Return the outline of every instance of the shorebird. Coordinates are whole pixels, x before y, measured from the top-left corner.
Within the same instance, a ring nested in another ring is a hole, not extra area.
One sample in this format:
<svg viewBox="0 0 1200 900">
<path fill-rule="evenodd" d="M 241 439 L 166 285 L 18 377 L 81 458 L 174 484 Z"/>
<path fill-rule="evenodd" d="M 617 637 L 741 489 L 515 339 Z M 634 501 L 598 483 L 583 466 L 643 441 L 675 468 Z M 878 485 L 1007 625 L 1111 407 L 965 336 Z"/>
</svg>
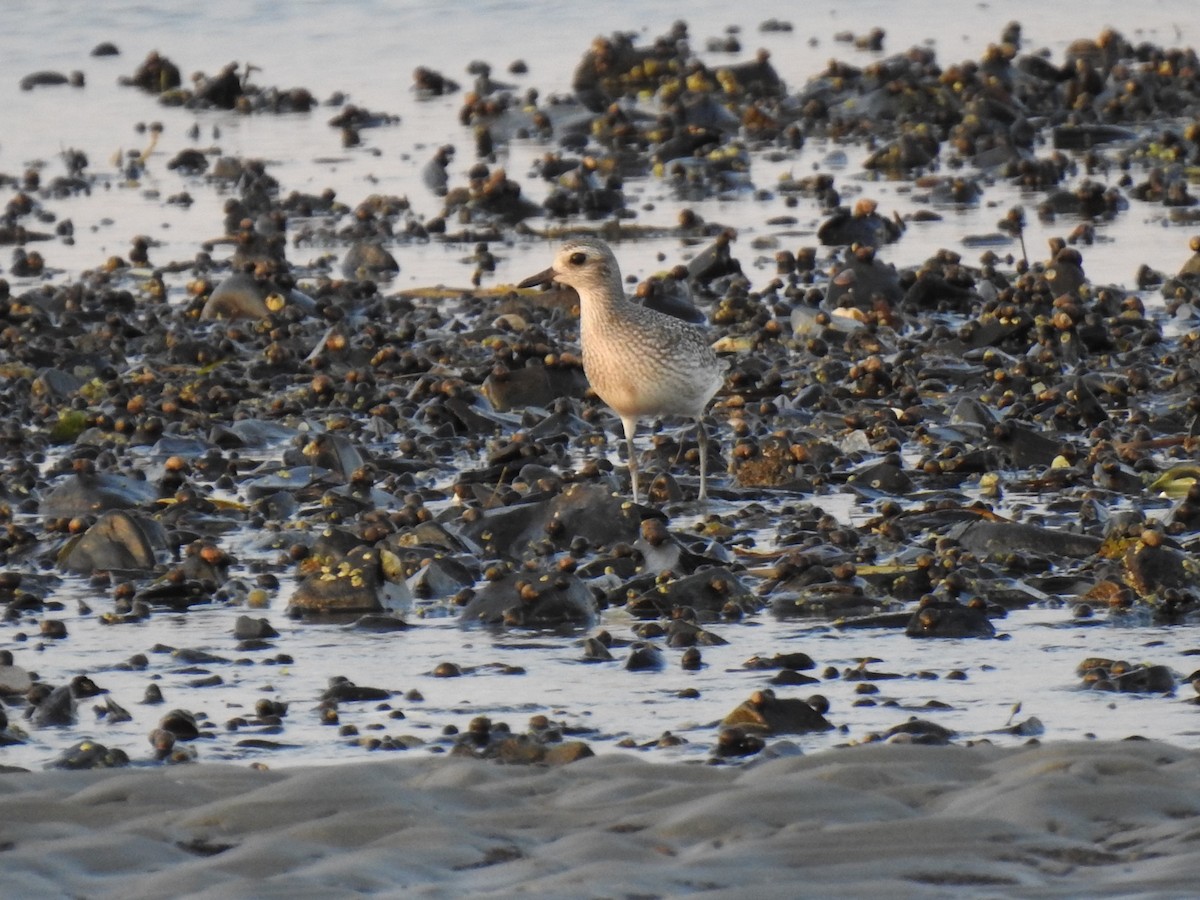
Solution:
<svg viewBox="0 0 1200 900">
<path fill-rule="evenodd" d="M 638 474 L 634 440 L 639 419 L 656 416 L 684 416 L 696 421 L 700 460 L 700 499 L 706 498 L 707 444 L 703 420 L 708 403 L 724 382 L 725 365 L 716 355 L 703 328 L 643 306 L 626 297 L 617 260 L 608 245 L 599 239 L 583 238 L 567 241 L 558 251 L 550 268 L 519 283 L 521 288 L 552 282 L 573 287 L 580 297 L 580 334 L 584 371 L 594 391 L 620 417 L 627 442 L 633 501 L 638 498 Z"/>
</svg>

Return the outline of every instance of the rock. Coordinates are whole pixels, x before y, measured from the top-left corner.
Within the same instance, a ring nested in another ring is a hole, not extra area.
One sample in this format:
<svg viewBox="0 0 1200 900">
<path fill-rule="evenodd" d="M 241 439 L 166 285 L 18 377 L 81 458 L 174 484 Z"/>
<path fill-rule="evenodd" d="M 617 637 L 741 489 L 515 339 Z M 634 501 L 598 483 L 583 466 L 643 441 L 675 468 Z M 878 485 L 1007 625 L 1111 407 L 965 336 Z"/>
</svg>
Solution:
<svg viewBox="0 0 1200 900">
<path fill-rule="evenodd" d="M 0 695 L 7 696 L 25 695 L 33 685 L 31 675 L 21 666 L 11 665 L 0 665 Z"/>
<path fill-rule="evenodd" d="M 158 498 L 158 492 L 154 485 L 147 481 L 109 473 L 80 473 L 69 477 L 54 487 L 42 504 L 40 511 L 44 516 L 63 517 L 79 517 L 99 514 L 112 510 L 126 510 L 153 504 Z"/>
<path fill-rule="evenodd" d="M 591 625 L 598 613 L 596 600 L 591 591 L 577 576 L 562 572 L 537 575 L 521 572 L 507 575 L 497 580 L 486 582 L 459 615 L 462 622 L 480 622 L 486 624 L 503 624 L 513 627 L 553 627 L 566 624 L 580 626 Z"/>
<path fill-rule="evenodd" d="M 357 241 L 348 248 L 342 262 L 342 270 L 346 277 L 363 280 L 384 277 L 391 277 L 400 271 L 400 267 L 394 256 L 377 241 Z"/>
<path fill-rule="evenodd" d="M 344 677 L 330 678 L 330 686 L 322 693 L 320 698 L 322 702 L 356 702 L 385 700 L 392 696 L 392 692 L 384 689 L 356 685 Z"/>
<path fill-rule="evenodd" d="M 63 751 L 49 766 L 56 769 L 77 770 L 120 768 L 130 765 L 130 759 L 124 751 L 118 748 L 110 748 L 90 740 L 84 740 Z"/>
<path fill-rule="evenodd" d="M 1162 533 L 1153 529 L 1146 529 L 1142 538 L 1131 544 L 1122 558 L 1125 580 L 1142 598 L 1149 598 L 1171 589 L 1200 589 L 1200 568 L 1191 557 L 1180 549 L 1164 542 Z"/>
<path fill-rule="evenodd" d="M 298 585 L 289 602 L 288 612 L 293 614 L 314 613 L 351 613 L 378 612 L 384 609 L 381 599 L 378 550 L 363 547 L 353 551 L 340 561 L 322 566 L 320 570 L 309 575 Z"/>
<path fill-rule="evenodd" d="M 792 698 L 778 698 L 771 689 L 758 690 L 720 722 L 723 727 L 735 727 L 743 730 L 771 734 L 798 734 L 828 731 L 834 727 L 824 716 L 816 711 L 805 701 Z"/>
<path fill-rule="evenodd" d="M 263 618 L 255 619 L 241 614 L 234 622 L 234 637 L 241 641 L 264 639 L 278 637 L 279 633 L 273 628 L 267 619 Z"/>
<path fill-rule="evenodd" d="M 560 743 L 551 744 L 547 746 L 542 761 L 546 764 L 551 766 L 564 765 L 594 756 L 594 752 L 588 744 L 582 741 L 565 741 Z"/>
<path fill-rule="evenodd" d="M 29 91 L 36 87 L 64 85 L 69 83 L 68 77 L 59 72 L 53 71 L 39 71 L 22 77 L 20 81 L 20 88 L 24 91 Z"/>
<path fill-rule="evenodd" d="M 892 727 L 883 733 L 883 738 L 895 742 L 940 746 L 949 744 L 956 733 L 951 730 L 932 722 L 912 717 L 906 722 Z"/>
<path fill-rule="evenodd" d="M 1102 543 L 1101 539 L 1091 535 L 1057 529 L 1052 529 L 1025 523 L 977 519 L 967 522 L 951 531 L 950 535 L 964 548 L 985 558 L 999 557 L 1014 554 L 1031 554 L 1051 559 L 1065 557 L 1082 560 L 1098 552 Z"/>
<path fill-rule="evenodd" d="M 886 310 L 900 302 L 904 296 L 899 274 L 893 265 L 886 264 L 877 258 L 873 248 L 868 246 L 848 249 L 844 256 L 844 260 L 831 279 L 821 304 L 822 309 L 831 312 L 848 309 L 868 313 Z"/>
<path fill-rule="evenodd" d="M 157 51 L 151 51 L 133 75 L 121 79 L 122 84 L 138 87 L 149 92 L 159 94 L 180 86 L 182 81 L 178 67 L 167 58 L 159 55 Z"/>
<path fill-rule="evenodd" d="M 677 649 L 699 646 L 721 646 L 729 643 L 726 639 L 692 622 L 675 618 L 668 624 L 666 632 L 667 646 Z"/>
<path fill-rule="evenodd" d="M 62 685 L 49 690 L 37 700 L 32 711 L 31 720 L 35 728 L 72 725 L 76 720 L 76 707 L 70 686 Z"/>
<path fill-rule="evenodd" d="M 995 629 L 987 617 L 986 604 L 976 600 L 966 604 L 951 600 L 939 600 L 927 595 L 920 603 L 918 608 L 912 615 L 905 630 L 907 636 L 915 638 L 940 638 L 995 637 Z"/>
<path fill-rule="evenodd" d="M 581 369 L 534 365 L 492 373 L 483 383 L 482 392 L 496 411 L 501 412 L 532 407 L 548 408 L 560 397 L 582 398 L 586 394 L 587 383 Z"/>
<path fill-rule="evenodd" d="M 865 248 L 878 248 L 899 238 L 903 228 L 894 220 L 883 217 L 877 211 L 874 201 L 860 200 L 852 211 L 841 207 L 818 228 L 817 237 L 824 245 L 843 246 L 858 245 Z M 860 254 L 859 261 L 868 261 Z"/>
<path fill-rule="evenodd" d="M 691 575 L 660 584 L 629 600 L 627 607 L 630 613 L 640 618 L 668 617 L 675 608 L 688 607 L 699 613 L 718 613 L 730 606 L 752 610 L 761 607 L 762 602 L 754 596 L 740 577 L 729 568 L 716 566 L 700 570 Z"/>
<path fill-rule="evenodd" d="M 158 728 L 172 735 L 177 740 L 194 740 L 200 736 L 200 730 L 195 715 L 188 710 L 176 709 L 161 717 Z"/>
<path fill-rule="evenodd" d="M 267 298 L 275 288 L 268 283 L 262 282 L 248 274 L 239 272 L 226 277 L 212 292 L 201 310 L 200 319 L 250 319 L 257 320 L 265 318 L 269 313 Z"/>
<path fill-rule="evenodd" d="M 59 555 L 59 564 L 62 569 L 88 574 L 98 571 L 149 571 L 156 567 L 158 553 L 167 549 L 165 532 L 157 522 L 146 517 L 115 510 L 105 514 L 81 536 L 65 546 Z"/>
<path fill-rule="evenodd" d="M 624 668 L 630 671 L 660 671 L 666 667 L 666 660 L 661 650 L 653 644 L 648 642 L 636 642 L 630 646 L 630 651 L 625 663 Z"/>
<path fill-rule="evenodd" d="M 406 585 L 415 597 L 426 599 L 448 597 L 465 588 L 472 586 L 478 579 L 477 562 L 468 559 L 439 555 L 433 558 L 407 579 Z"/>
<path fill-rule="evenodd" d="M 1154 693 L 1173 694 L 1179 680 L 1173 671 L 1165 665 L 1140 663 L 1132 664 L 1125 661 L 1102 658 L 1087 658 L 1078 665 L 1077 672 L 1082 678 L 1084 686 L 1092 690 L 1104 690 L 1134 693 Z"/>
<path fill-rule="evenodd" d="M 606 662 L 613 661 L 614 658 L 608 647 L 599 639 L 595 637 L 587 637 L 583 643 L 583 648 L 584 654 L 582 659 L 586 662 Z"/>
<path fill-rule="evenodd" d="M 355 630 L 377 633 L 394 633 L 409 630 L 413 626 L 398 616 L 391 614 L 370 614 L 359 617 L 349 627 Z"/>
<path fill-rule="evenodd" d="M 565 545 L 574 539 L 583 539 L 593 547 L 608 546 L 623 541 L 633 541 L 637 536 L 640 520 L 635 511 L 603 486 L 578 483 L 568 486 L 561 494 L 545 500 L 485 510 L 478 518 L 464 526 L 463 533 L 466 538 L 477 543 L 489 557 L 512 558 L 521 556 L 532 542 L 545 539 L 547 535 Z"/>
<path fill-rule="evenodd" d="M 719 758 L 733 758 L 751 756 L 761 752 L 766 746 L 765 741 L 755 733 L 749 733 L 741 727 L 723 727 L 719 734 L 717 742 L 712 753 Z"/>
</svg>

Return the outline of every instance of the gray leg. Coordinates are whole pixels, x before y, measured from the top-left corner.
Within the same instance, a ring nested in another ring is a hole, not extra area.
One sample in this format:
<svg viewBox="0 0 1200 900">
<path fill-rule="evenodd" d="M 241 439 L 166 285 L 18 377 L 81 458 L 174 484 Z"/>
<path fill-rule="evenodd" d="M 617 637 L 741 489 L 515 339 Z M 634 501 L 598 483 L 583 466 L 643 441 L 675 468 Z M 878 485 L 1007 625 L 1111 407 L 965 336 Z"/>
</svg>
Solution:
<svg viewBox="0 0 1200 900">
<path fill-rule="evenodd" d="M 625 435 L 627 440 L 628 458 L 628 464 L 631 480 L 632 499 L 636 503 L 638 499 L 638 475 L 636 454 L 634 438 L 637 426 L 637 418 L 622 418 Z"/>
<path fill-rule="evenodd" d="M 697 417 L 697 437 L 699 449 L 700 465 L 700 478 L 699 499 L 706 499 L 707 495 L 706 485 L 707 463 L 707 436 L 702 417 Z"/>
</svg>

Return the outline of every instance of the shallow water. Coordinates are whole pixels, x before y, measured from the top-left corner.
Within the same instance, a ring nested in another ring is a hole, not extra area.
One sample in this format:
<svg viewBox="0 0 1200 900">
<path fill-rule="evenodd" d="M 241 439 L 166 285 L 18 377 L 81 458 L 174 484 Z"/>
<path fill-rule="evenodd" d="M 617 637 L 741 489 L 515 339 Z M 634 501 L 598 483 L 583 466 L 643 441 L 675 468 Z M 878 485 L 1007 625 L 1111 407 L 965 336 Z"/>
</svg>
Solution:
<svg viewBox="0 0 1200 900">
<path fill-rule="evenodd" d="M 274 765 L 365 757 L 317 719 L 316 699 L 330 676 L 424 696 L 419 702 L 397 695 L 389 705 L 343 704 L 340 717 L 367 735 L 414 735 L 433 742 L 443 729 L 484 713 L 520 731 L 531 714 L 545 713 L 606 750 L 622 737 L 646 745 L 668 730 L 691 743 L 650 755 L 657 759 L 702 758 L 713 744 L 715 723 L 768 677 L 741 667 L 747 657 L 803 650 L 823 667 L 849 668 L 870 655 L 875 670 L 936 675 L 881 681 L 874 705 L 856 706 L 855 683 L 838 679 L 781 694 L 825 693 L 840 733 L 796 739 L 805 750 L 866 736 L 920 714 L 972 738 L 1037 715 L 1050 738 L 1150 736 L 1194 744 L 1198 712 L 1185 699 L 1080 693 L 1073 668 L 1087 655 L 1166 663 L 1185 675 L 1194 668 L 1186 652 L 1200 645 L 1190 628 L 1073 627 L 1068 609 L 1029 609 L 996 624 L 1007 640 L 922 642 L 879 630 L 839 632 L 820 622 L 779 621 L 765 614 L 739 625 L 714 626 L 730 645 L 704 649 L 705 669 L 689 674 L 673 663 L 660 674 L 629 673 L 615 664 L 583 664 L 574 637 L 464 630 L 451 618 L 409 616 L 416 627 L 402 634 L 376 635 L 289 621 L 281 614 L 290 589 L 285 584 L 267 611 L 208 606 L 109 629 L 76 609 L 81 599 L 101 613 L 112 601 L 70 576 L 55 596 L 71 636 L 41 651 L 17 635 L 29 625 L 0 627 L 0 645 L 51 685 L 87 672 L 135 717 L 121 726 L 96 722 L 84 700 L 77 728 L 32 730 L 28 745 L 0 749 L 0 764 L 39 766 L 85 735 L 145 759 L 147 734 L 164 711 L 176 707 L 205 713 L 217 732 L 198 744 L 200 759 L 262 759 Z M 169 4 L 9 3 L 0 48 L 0 172 L 14 176 L 41 160 L 44 179 L 63 173 L 60 150 L 82 149 L 106 184 L 88 196 L 54 199 L 45 205 L 75 223 L 75 243 L 40 243 L 55 284 L 127 251 L 135 234 L 153 237 L 152 261 L 191 260 L 201 242 L 220 234 L 222 194 L 165 168 L 198 124 L 201 146 L 219 145 L 226 154 L 267 159 L 284 192 L 333 190 L 351 207 L 371 193 L 406 195 L 423 215 L 437 215 L 441 203 L 420 184 L 420 167 L 440 143 L 460 147 L 453 168 L 459 180 L 474 161 L 470 134 L 456 121 L 462 94 L 418 102 L 410 90 L 412 68 L 424 64 L 467 84 L 466 62 L 487 59 L 498 78 L 551 93 L 568 91 L 572 69 L 594 35 L 629 29 L 653 38 L 677 17 L 678 4 L 621 2 L 593 8 L 537 2 L 288 4 L 214 1 L 176 10 Z M 942 64 L 977 57 L 1011 19 L 1022 21 L 1026 46 L 1047 48 L 1057 60 L 1068 41 L 1114 26 L 1130 39 L 1180 46 L 1200 40 L 1200 22 L 1184 4 L 1099 2 L 1082 5 L 846 2 L 814 9 L 802 20 L 795 3 L 763 3 L 739 18 L 715 1 L 689 3 L 687 17 L 696 50 L 731 25 L 741 25 L 742 60 L 764 46 L 789 87 L 797 87 L 835 56 L 863 65 L 874 58 L 832 38 L 840 30 L 887 29 L 886 54 L 930 42 Z M 399 125 L 362 131 L 363 146 L 344 150 L 326 105 L 307 115 L 257 116 L 169 109 L 116 82 L 156 48 L 183 70 L 213 72 L 230 60 L 254 62 L 259 83 L 309 88 L 320 100 L 342 90 L 357 105 L 400 116 Z M 1097 228 L 1098 244 L 1083 248 L 1085 269 L 1094 282 L 1130 285 L 1140 264 L 1174 272 L 1187 256 L 1189 229 L 1167 223 L 1161 207 L 1138 207 Z M 787 207 L 781 196 L 761 203 L 744 195 L 688 204 L 705 218 L 738 229 L 738 257 L 755 284 L 774 277 L 773 251 L 750 251 L 751 240 L 774 235 L 785 246 L 813 245 L 821 214 L 814 206 Z M 988 186 L 982 205 L 939 210 L 944 221 L 914 227 L 880 254 L 900 267 L 917 263 L 942 246 L 976 257 L 961 238 L 991 232 L 1007 209 L 1039 200 L 1005 184 Z M 754 187 L 770 189 L 782 173 L 827 169 L 832 152 L 848 155 L 837 177 L 847 203 L 859 192 L 902 216 L 923 205 L 906 183 L 869 180 L 857 168 L 862 149 L 813 141 L 788 159 L 753 164 Z M 396 249 L 402 272 L 385 290 L 469 282 L 468 246 L 433 243 Z M 220 726 L 266 696 L 292 703 L 282 734 L 262 736 L 297 747 L 268 753 L 236 746 L 250 732 L 225 733 Z M 687 257 L 676 238 L 656 238 L 619 247 L 624 272 L 639 278 Z M 682 204 L 654 178 L 627 183 L 641 225 L 670 225 Z M 548 247 L 530 242 L 501 248 L 493 285 L 513 282 L 547 265 Z M 282 634 L 270 651 L 239 653 L 231 631 L 235 617 L 266 615 Z M 152 646 L 201 648 L 231 661 L 201 667 L 222 677 L 218 687 L 189 687 L 199 674 Z M 537 202 L 544 185 L 525 175 L 543 147 L 515 141 L 501 161 Z M 37 69 L 83 70 L 88 86 L 19 90 L 19 78 Z M 165 126 L 138 183 L 124 181 L 117 160 L 150 144 L 138 124 Z M 1032 258 L 1044 257 L 1047 238 L 1067 233 L 1074 222 L 1041 223 L 1031 214 L 1025 240 Z M 844 519 L 859 514 L 850 495 L 804 497 Z M 446 659 L 480 670 L 461 679 L 434 679 L 428 673 Z M 138 704 L 149 677 L 158 680 L 167 699 L 162 708 Z M 293 262 L 341 251 L 342 247 L 288 247 Z M 151 654 L 147 673 L 113 668 L 137 651 Z M 772 16 L 794 22 L 793 33 L 760 33 L 758 23 Z M 234 548 L 243 567 L 275 554 L 247 546 Z M 87 54 L 102 39 L 118 44 L 121 56 L 95 59 Z M 631 624 L 623 613 L 609 612 L 602 624 L 625 637 Z M 1037 499 L 1010 496 L 996 508 L 1003 514 Z M 505 69 L 516 58 L 528 62 L 530 74 L 512 78 Z M 185 189 L 196 201 L 186 208 L 164 202 Z M 765 223 L 784 213 L 798 217 L 785 231 Z M 492 664 L 523 667 L 525 675 L 497 675 Z M 172 302 L 184 302 L 182 282 L 171 282 Z M 294 664 L 268 664 L 278 651 L 292 655 Z M 921 708 L 932 699 L 951 705 L 936 713 Z M 682 531 L 699 513 L 672 518 Z M 29 285 L 0 268 L 17 291 Z M 688 687 L 699 690 L 699 699 L 677 698 Z"/>
</svg>

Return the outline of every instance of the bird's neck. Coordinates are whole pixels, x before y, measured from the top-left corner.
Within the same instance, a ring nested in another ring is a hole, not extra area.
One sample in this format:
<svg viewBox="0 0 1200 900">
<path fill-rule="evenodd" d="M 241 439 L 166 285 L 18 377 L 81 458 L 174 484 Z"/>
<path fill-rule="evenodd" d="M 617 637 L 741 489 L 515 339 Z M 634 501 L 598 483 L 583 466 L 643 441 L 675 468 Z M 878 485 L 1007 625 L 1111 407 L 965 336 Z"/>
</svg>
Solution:
<svg viewBox="0 0 1200 900">
<path fill-rule="evenodd" d="M 621 315 L 623 310 L 632 304 L 626 296 L 620 279 L 611 279 L 598 289 L 589 291 L 580 300 L 580 317 L 584 327 L 589 323 L 599 324 Z"/>
</svg>

